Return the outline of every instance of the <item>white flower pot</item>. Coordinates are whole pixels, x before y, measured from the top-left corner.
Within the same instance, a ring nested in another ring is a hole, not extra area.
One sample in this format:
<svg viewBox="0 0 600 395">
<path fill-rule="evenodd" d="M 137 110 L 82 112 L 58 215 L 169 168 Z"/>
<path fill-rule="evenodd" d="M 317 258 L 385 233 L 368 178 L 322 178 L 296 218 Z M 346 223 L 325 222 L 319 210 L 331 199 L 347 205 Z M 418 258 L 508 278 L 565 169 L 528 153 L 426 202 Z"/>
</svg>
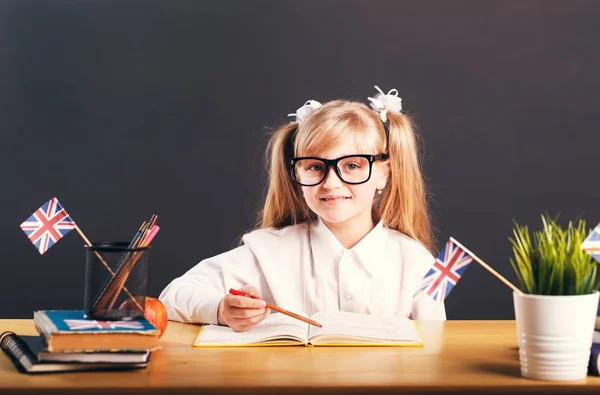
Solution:
<svg viewBox="0 0 600 395">
<path fill-rule="evenodd" d="M 586 377 L 600 293 L 584 295 L 564 296 L 555 296 L 520 294 L 514 292 L 513 296 L 518 336 L 521 373 L 523 377 L 545 380 L 580 380 Z"/>
</svg>

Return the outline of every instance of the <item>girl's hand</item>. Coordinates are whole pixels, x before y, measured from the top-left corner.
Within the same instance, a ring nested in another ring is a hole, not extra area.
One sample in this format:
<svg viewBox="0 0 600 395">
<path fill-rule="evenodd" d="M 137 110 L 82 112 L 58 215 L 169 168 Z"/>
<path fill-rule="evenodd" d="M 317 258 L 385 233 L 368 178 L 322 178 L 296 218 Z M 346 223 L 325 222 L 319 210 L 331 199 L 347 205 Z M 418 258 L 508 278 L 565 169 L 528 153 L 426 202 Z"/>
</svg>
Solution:
<svg viewBox="0 0 600 395">
<path fill-rule="evenodd" d="M 237 332 L 241 332 L 246 331 L 265 319 L 270 313 L 270 309 L 266 308 L 266 301 L 238 295 L 227 294 L 220 302 L 218 308 L 218 323 L 221 325 L 227 325 Z M 255 297 L 260 298 L 258 290 L 254 287 L 247 285 L 239 290 Z"/>
</svg>

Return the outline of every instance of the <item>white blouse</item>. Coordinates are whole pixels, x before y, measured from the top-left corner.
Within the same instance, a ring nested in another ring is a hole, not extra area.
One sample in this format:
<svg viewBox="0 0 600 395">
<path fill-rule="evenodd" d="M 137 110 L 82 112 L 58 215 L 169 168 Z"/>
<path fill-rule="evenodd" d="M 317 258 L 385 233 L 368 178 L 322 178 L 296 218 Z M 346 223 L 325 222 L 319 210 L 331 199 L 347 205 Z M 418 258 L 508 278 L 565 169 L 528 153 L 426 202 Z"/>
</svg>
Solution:
<svg viewBox="0 0 600 395">
<path fill-rule="evenodd" d="M 419 290 L 419 283 L 436 260 L 422 244 L 404 234 L 386 227 L 381 222 L 353 248 L 345 249 L 320 219 L 311 223 L 305 223 L 280 229 L 266 229 L 256 230 L 243 236 L 243 245 L 227 252 L 202 261 L 182 276 L 172 281 L 162 292 L 159 298 L 165 305 L 170 319 L 184 322 L 217 324 L 217 305 L 231 288 L 240 288 L 245 285 L 256 286 L 264 300 L 296 313 L 304 312 L 310 315 L 322 311 L 342 311 L 378 315 L 400 315 L 419 320 L 446 319 L 444 304 L 436 302 Z"/>
</svg>

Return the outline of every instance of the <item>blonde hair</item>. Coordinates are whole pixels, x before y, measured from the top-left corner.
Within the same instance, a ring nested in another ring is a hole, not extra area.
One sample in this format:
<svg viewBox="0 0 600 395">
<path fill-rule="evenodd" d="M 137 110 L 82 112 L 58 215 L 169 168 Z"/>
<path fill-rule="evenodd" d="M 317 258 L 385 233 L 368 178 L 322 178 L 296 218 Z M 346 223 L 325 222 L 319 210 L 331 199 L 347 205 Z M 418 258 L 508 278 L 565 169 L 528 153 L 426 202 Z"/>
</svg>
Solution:
<svg viewBox="0 0 600 395">
<path fill-rule="evenodd" d="M 388 153 L 390 170 L 387 184 L 383 193 L 375 197 L 372 211 L 374 221 L 382 220 L 387 227 L 402 232 L 419 241 L 432 252 L 434 243 L 426 199 L 426 190 L 421 170 L 417 136 L 414 131 L 413 123 L 409 116 L 403 114 L 387 112 L 389 123 L 389 147 L 385 147 L 386 138 L 384 125 L 379 118 L 379 114 L 362 103 L 339 100 L 335 100 L 326 103 L 309 116 L 299 127 L 297 123 L 286 124 L 278 129 L 271 135 L 267 148 L 267 163 L 269 178 L 264 206 L 259 215 L 258 228 L 283 227 L 298 224 L 316 217 L 304 201 L 300 186 L 296 184 L 291 175 L 289 160 L 293 157 L 314 155 L 335 145 L 344 139 L 353 138 L 366 154 Z"/>
</svg>

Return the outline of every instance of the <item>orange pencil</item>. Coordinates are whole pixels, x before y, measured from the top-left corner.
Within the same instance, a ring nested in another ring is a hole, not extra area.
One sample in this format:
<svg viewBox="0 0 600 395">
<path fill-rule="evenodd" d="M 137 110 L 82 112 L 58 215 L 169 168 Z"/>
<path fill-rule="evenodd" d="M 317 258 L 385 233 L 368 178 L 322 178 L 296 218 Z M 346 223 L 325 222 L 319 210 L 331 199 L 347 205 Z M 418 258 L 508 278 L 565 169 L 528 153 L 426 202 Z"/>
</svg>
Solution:
<svg viewBox="0 0 600 395">
<path fill-rule="evenodd" d="M 288 311 L 275 305 L 271 304 L 267 302 L 266 307 L 281 313 L 289 316 L 318 327 L 322 327 L 321 324 L 313 320 L 306 318 L 302 316 Z M 228 292 L 234 295 L 243 296 L 258 299 L 258 298 L 243 292 L 231 288 Z"/>
</svg>

